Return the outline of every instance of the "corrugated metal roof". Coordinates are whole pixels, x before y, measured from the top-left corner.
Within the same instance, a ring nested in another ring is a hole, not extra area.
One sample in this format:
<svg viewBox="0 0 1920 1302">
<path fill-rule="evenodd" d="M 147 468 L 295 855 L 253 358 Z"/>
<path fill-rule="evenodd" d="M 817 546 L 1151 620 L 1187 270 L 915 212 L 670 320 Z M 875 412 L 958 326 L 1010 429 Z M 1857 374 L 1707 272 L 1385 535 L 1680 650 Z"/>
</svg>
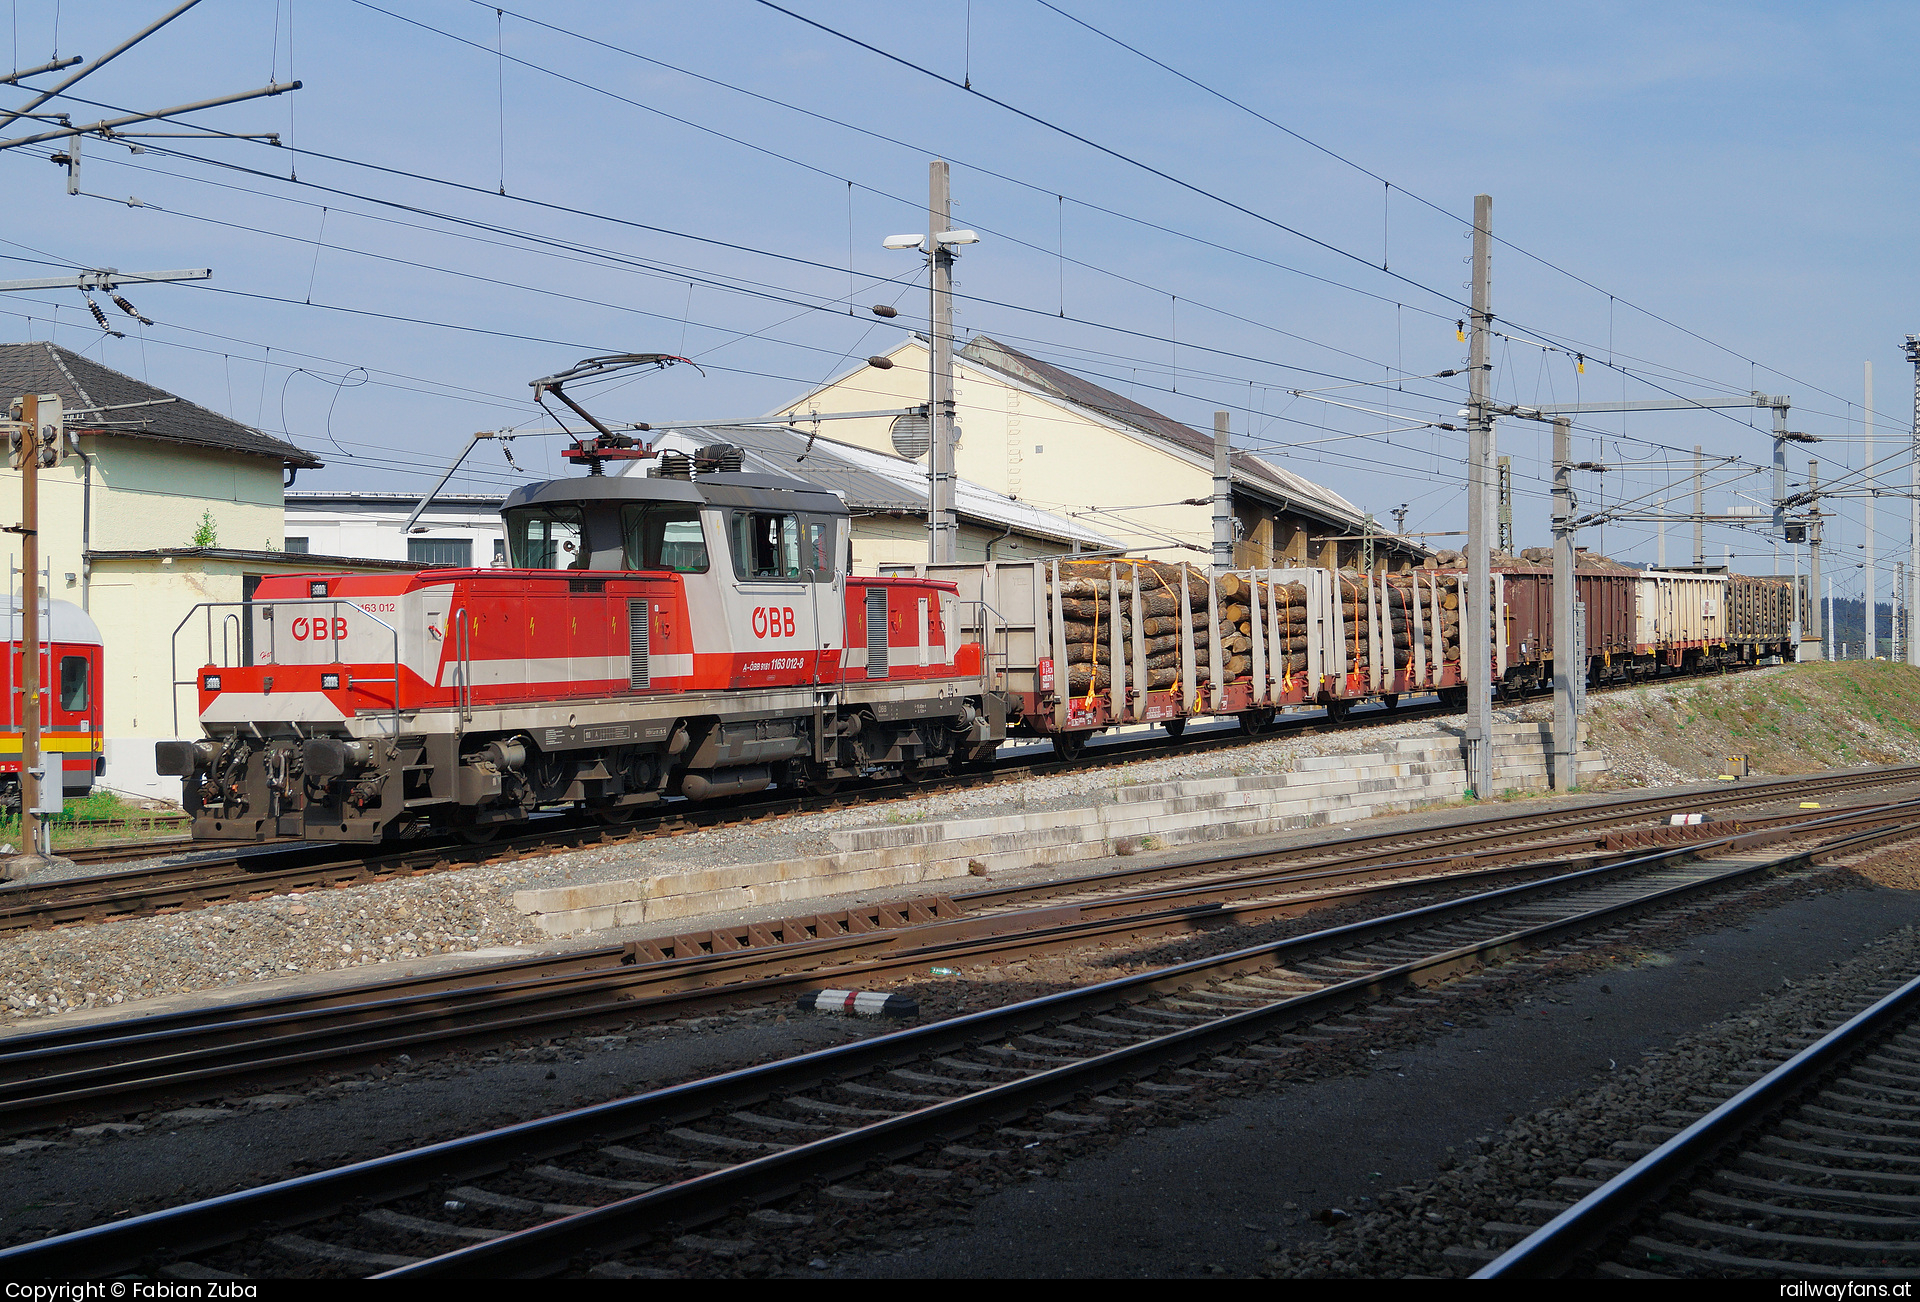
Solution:
<svg viewBox="0 0 1920 1302">
<path fill-rule="evenodd" d="M 960 352 L 959 357 L 1020 380 L 1061 399 L 1170 442 L 1211 462 L 1213 448 L 1212 436 L 1074 374 L 982 335 L 974 337 Z M 1334 524 L 1358 526 L 1366 519 L 1363 511 L 1333 491 L 1244 451 L 1231 454 L 1234 478 L 1248 486 L 1279 497 L 1308 514 L 1319 514 Z"/>
<path fill-rule="evenodd" d="M 771 473 L 810 481 L 837 494 L 852 511 L 924 514 L 928 508 L 929 489 L 925 464 L 873 450 L 781 427 L 714 427 L 677 430 L 662 434 L 653 447 L 687 451 L 715 442 L 738 445 L 752 467 Z M 1035 508 L 967 480 L 956 480 L 955 507 L 960 517 L 1001 528 L 1012 527 L 1034 536 L 1065 541 L 1075 540 L 1097 549 L 1118 548 L 1120 543 L 1070 518 Z"/>
<path fill-rule="evenodd" d="M 0 344 L 0 392 L 10 397 L 30 393 L 59 393 L 68 412 L 97 412 L 68 422 L 71 426 L 114 436 L 145 438 L 268 457 L 300 469 L 320 468 L 323 464 L 316 456 L 288 443 L 48 341 Z M 151 406 L 123 406 L 151 402 Z"/>
</svg>

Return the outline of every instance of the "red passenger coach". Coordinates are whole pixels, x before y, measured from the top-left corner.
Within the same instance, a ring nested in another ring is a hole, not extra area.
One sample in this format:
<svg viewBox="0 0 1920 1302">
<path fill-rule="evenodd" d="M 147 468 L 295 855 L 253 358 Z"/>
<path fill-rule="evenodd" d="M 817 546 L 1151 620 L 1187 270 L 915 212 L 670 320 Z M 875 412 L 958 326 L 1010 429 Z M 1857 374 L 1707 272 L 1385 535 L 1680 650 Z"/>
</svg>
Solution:
<svg viewBox="0 0 1920 1302">
<path fill-rule="evenodd" d="M 49 599 L 42 605 L 39 675 L 40 747 L 46 766 L 58 765 L 66 799 L 87 795 L 103 766 L 100 684 L 102 679 L 102 636 L 87 612 L 70 602 Z M 4 728 L 0 728 L 0 804 L 13 811 L 19 808 L 23 748 L 22 685 L 24 672 L 21 613 L 17 597 L 7 608 L 9 648 L 6 660 L 7 702 Z"/>
<path fill-rule="evenodd" d="M 838 497 L 808 482 L 738 472 L 716 451 L 698 478 L 677 458 L 657 478 L 593 476 L 518 489 L 503 505 L 512 568 L 358 576 L 287 576 L 265 579 L 246 606 L 203 606 L 209 649 L 196 683 L 205 740 L 159 744 L 160 771 L 181 774 L 197 836 L 370 840 L 447 829 L 480 838 L 545 806 L 579 805 L 616 822 L 672 795 L 699 799 L 783 785 L 825 790 L 858 775 L 925 776 L 992 753 L 977 656 L 953 644 L 955 587 L 947 581 L 847 576 L 848 514 Z M 214 664 L 213 646 L 231 610 L 252 630 L 241 664 Z"/>
</svg>

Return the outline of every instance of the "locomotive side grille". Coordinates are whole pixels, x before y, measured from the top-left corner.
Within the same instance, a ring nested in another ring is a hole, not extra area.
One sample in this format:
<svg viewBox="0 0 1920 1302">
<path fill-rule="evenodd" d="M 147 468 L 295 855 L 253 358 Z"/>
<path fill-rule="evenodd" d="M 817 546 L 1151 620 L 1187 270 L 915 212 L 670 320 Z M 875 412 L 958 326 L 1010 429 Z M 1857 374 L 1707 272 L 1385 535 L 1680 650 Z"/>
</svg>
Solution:
<svg viewBox="0 0 1920 1302">
<path fill-rule="evenodd" d="M 596 578 L 569 578 L 569 592 L 574 593 L 602 593 L 605 589 L 605 580 Z"/>
<path fill-rule="evenodd" d="M 889 677 L 888 643 L 888 594 L 885 588 L 869 588 L 866 592 L 866 677 L 870 679 L 884 679 Z"/>
<path fill-rule="evenodd" d="M 649 633 L 650 625 L 649 602 L 642 600 L 629 600 L 630 664 L 630 688 L 643 689 L 650 687 L 649 648 Z"/>
</svg>

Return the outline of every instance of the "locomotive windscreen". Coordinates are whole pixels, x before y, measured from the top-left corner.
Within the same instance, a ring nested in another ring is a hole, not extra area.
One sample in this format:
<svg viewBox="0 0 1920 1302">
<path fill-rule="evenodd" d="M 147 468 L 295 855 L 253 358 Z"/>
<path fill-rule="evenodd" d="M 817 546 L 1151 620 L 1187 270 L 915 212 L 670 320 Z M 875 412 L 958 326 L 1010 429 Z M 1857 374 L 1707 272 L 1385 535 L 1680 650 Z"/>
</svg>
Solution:
<svg viewBox="0 0 1920 1302">
<path fill-rule="evenodd" d="M 551 569 L 586 568 L 588 561 L 583 542 L 582 511 L 576 506 L 556 505 L 518 508 L 505 512 L 511 562 L 515 568 Z"/>
</svg>

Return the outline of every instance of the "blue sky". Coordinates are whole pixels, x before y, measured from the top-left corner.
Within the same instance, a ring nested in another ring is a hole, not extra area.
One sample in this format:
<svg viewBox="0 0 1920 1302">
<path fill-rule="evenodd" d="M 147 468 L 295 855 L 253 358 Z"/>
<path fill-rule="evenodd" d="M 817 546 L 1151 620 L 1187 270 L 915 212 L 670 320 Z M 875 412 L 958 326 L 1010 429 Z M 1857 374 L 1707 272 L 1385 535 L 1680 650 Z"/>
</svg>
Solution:
<svg viewBox="0 0 1920 1302">
<path fill-rule="evenodd" d="M 77 266 L 214 267 L 212 282 L 128 292 L 156 326 L 104 338 L 74 292 L 4 296 L 4 338 L 48 337 L 298 442 L 330 462 L 299 485 L 419 490 L 474 429 L 545 423 L 525 383 L 595 352 L 683 351 L 703 364 L 604 388 L 595 409 L 624 420 L 724 417 L 766 410 L 899 337 L 925 310 L 915 258 L 878 247 L 884 234 L 922 229 L 928 157 L 952 159 L 956 222 L 984 234 L 959 265 L 962 330 L 992 334 L 1205 428 L 1227 406 L 1237 438 L 1386 517 L 1406 502 L 1414 529 L 1461 528 L 1460 435 L 1425 431 L 1290 447 L 1396 423 L 1291 395 L 1290 389 L 1368 382 L 1332 397 L 1447 420 L 1463 391 L 1424 377 L 1464 360 L 1455 336 L 1473 194 L 1494 195 L 1494 307 L 1514 337 L 1495 348 L 1495 395 L 1521 403 L 1766 391 L 1789 394 L 1828 482 L 1861 467 L 1862 361 L 1876 364 L 1882 457 L 1911 424 L 1911 375 L 1899 344 L 1920 322 L 1914 299 L 1915 107 L 1910 68 L 1920 17 L 1888 5 L 1157 5 L 1059 0 L 1059 7 L 1292 130 L 1292 136 L 1030 0 L 950 0 L 913 6 L 793 0 L 786 8 L 927 69 L 918 72 L 760 3 L 492 6 L 446 0 L 207 0 L 74 91 L 111 109 L 66 102 L 78 122 L 301 78 L 301 92 L 197 114 L 193 122 L 231 132 L 277 131 L 300 152 L 239 141 L 150 140 L 145 154 L 89 139 L 77 198 L 38 147 L 0 152 L 10 214 L 0 233 L 0 277 L 29 277 Z M 1711 476 L 1710 511 L 1768 495 L 1766 477 L 1729 478 L 1771 456 L 1764 412 L 1584 417 L 1575 453 L 1613 468 L 1578 480 L 1588 508 L 1667 484 L 1695 443 L 1735 463 Z M 0 35 L 20 67 L 59 53 L 95 56 L 167 7 L 17 1 Z M 1501 448 L 1515 458 L 1519 542 L 1545 543 L 1545 429 L 1502 421 Z M 1830 501 L 1837 591 L 1858 591 L 1861 501 Z M 1768 570 L 1773 546 L 1761 533 L 1711 526 L 1708 559 Z M 1652 525 L 1621 521 L 1582 539 L 1619 556 L 1652 559 Z M 1881 555 L 1905 553 L 1906 500 L 1881 499 Z M 514 454 L 527 474 L 565 474 L 549 440 L 523 439 Z M 504 489 L 519 476 L 486 451 L 459 489 Z M 1084 509 L 1069 481 L 1046 490 L 1053 509 Z M 1107 148 L 1107 153 L 1017 115 L 988 96 Z M 1669 557 L 1687 559 L 1691 530 L 1672 525 Z M 864 311 L 874 301 L 900 305 L 894 325 Z"/>
</svg>

